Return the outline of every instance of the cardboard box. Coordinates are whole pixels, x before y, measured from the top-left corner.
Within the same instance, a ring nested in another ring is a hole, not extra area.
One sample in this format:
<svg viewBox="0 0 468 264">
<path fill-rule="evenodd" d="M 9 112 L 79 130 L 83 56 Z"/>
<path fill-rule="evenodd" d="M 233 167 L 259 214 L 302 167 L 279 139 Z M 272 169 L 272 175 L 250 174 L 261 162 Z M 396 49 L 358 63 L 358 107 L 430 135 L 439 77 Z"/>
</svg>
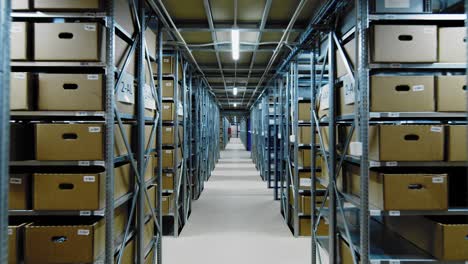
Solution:
<svg viewBox="0 0 468 264">
<path fill-rule="evenodd" d="M 466 76 L 437 76 L 437 93 L 436 91 L 437 111 L 440 112 L 465 112 L 468 110 L 466 96 L 467 96 L 466 87 Z"/>
<path fill-rule="evenodd" d="M 369 130 L 369 159 L 376 161 L 444 161 L 444 127 L 439 125 L 379 125 L 377 126 L 371 126 Z"/>
<path fill-rule="evenodd" d="M 175 97 L 175 90 L 174 81 L 172 80 L 163 80 L 162 90 L 162 94 L 163 98 L 169 98 L 174 99 Z"/>
<path fill-rule="evenodd" d="M 136 246 L 134 240 L 132 239 L 125 245 L 123 253 L 121 259 L 120 264 L 134 264 L 135 260 L 135 250 Z M 118 263 L 118 257 L 119 255 L 118 254 L 115 256 L 114 263 Z"/>
<path fill-rule="evenodd" d="M 375 25 L 373 28 L 373 61 L 378 62 L 400 62 L 417 63 L 415 62 L 425 63 L 436 62 L 438 57 L 437 54 L 437 26 L 431 25 Z"/>
<path fill-rule="evenodd" d="M 174 174 L 172 173 L 163 173 L 162 178 L 162 186 L 163 190 L 174 190 L 175 186 L 175 181 Z"/>
<path fill-rule="evenodd" d="M 439 62 L 446 63 L 466 63 L 467 59 L 466 52 L 467 48 L 466 43 L 466 27 L 440 27 L 439 30 Z"/>
<path fill-rule="evenodd" d="M 147 163 L 147 164 L 145 172 L 145 178 L 144 176 L 145 181 L 149 181 L 149 180 L 154 178 L 155 176 L 155 166 L 154 161 L 155 163 L 155 157 L 151 155 L 147 156 L 146 155 Z"/>
<path fill-rule="evenodd" d="M 132 125 L 130 124 L 124 124 L 123 127 L 124 135 L 122 132 L 119 126 L 115 124 L 114 131 L 115 136 L 114 139 L 115 144 L 114 149 L 114 155 L 117 157 L 123 156 L 128 154 L 128 151 L 125 145 L 124 136 L 126 136 L 126 138 L 131 148 L 132 140 Z"/>
<path fill-rule="evenodd" d="M 25 263 L 91 263 L 99 257 L 104 252 L 105 238 L 105 220 L 96 221 L 95 219 L 79 219 L 68 223 L 59 223 L 55 222 L 47 223 L 36 223 L 28 224 L 25 228 Z"/>
<path fill-rule="evenodd" d="M 354 264 L 354 259 L 353 254 L 348 244 L 340 237 L 339 242 L 339 246 L 338 244 L 339 250 L 339 263 L 344 264 Z M 357 263 L 361 263 L 360 261 Z"/>
<path fill-rule="evenodd" d="M 35 128 L 36 138 L 36 159 L 41 160 L 104 160 L 104 129 L 103 125 L 97 124 L 36 124 Z"/>
<path fill-rule="evenodd" d="M 149 207 L 148 202 L 145 194 L 144 200 L 145 202 L 145 216 L 152 215 L 151 213 L 151 209 L 155 209 L 156 207 L 156 189 L 157 189 L 156 185 L 151 185 L 147 190 L 148 195 L 150 199 L 150 205 Z"/>
<path fill-rule="evenodd" d="M 310 217 L 306 217 L 308 218 L 300 218 L 299 221 L 299 235 L 302 236 L 311 236 L 311 221 Z M 324 220 L 326 219 L 322 218 L 318 226 L 317 231 L 317 236 L 328 236 L 328 227 L 329 229 L 328 223 Z"/>
<path fill-rule="evenodd" d="M 10 35 L 11 50 L 10 51 L 11 60 L 28 60 L 28 48 L 27 50 L 29 39 L 28 41 L 27 26 L 28 26 L 27 22 L 11 22 Z"/>
<path fill-rule="evenodd" d="M 373 206 L 385 211 L 394 210 L 398 211 L 409 210 L 448 210 L 448 179 L 447 174 L 411 174 L 389 173 L 370 171 L 369 180 L 369 203 Z M 344 174 L 347 185 L 347 192 L 356 196 L 360 197 L 360 166 L 349 165 L 345 166 Z"/>
<path fill-rule="evenodd" d="M 29 10 L 30 6 L 29 5 L 29 0 L 13 0 L 15 1 L 11 1 L 11 9 L 14 10 Z"/>
<path fill-rule="evenodd" d="M 155 32 L 151 29 L 149 28 L 147 28 L 145 32 L 146 46 L 147 44 L 148 51 L 150 56 L 156 58 L 157 46 L 157 36 Z"/>
<path fill-rule="evenodd" d="M 172 194 L 162 194 L 162 209 L 161 207 L 162 213 L 163 215 L 167 215 L 173 211 L 174 195 Z"/>
<path fill-rule="evenodd" d="M 310 167 L 311 165 L 311 150 L 309 149 L 299 149 L 297 154 L 298 162 L 298 166 L 301 167 Z"/>
<path fill-rule="evenodd" d="M 448 154 L 447 161 L 468 161 L 468 150 L 467 148 L 468 144 L 467 140 L 468 138 L 467 129 L 467 125 L 452 125 L 448 127 L 448 144 L 447 148 Z"/>
<path fill-rule="evenodd" d="M 21 263 L 22 258 L 23 246 L 23 235 L 25 223 L 22 223 L 18 224 L 9 224 L 8 229 L 8 264 L 16 264 Z"/>
<path fill-rule="evenodd" d="M 34 0 L 34 7 L 35 9 L 44 10 L 63 10 L 72 9 L 76 10 L 83 9 L 96 9 L 100 8 L 100 5 L 99 0 L 82 0 L 78 1 L 72 0 Z"/>
<path fill-rule="evenodd" d="M 311 196 L 309 195 L 301 195 L 300 198 L 301 199 L 299 203 L 300 209 L 299 207 L 299 212 L 301 212 L 305 215 L 311 215 Z M 319 209 L 325 202 L 324 208 L 327 208 L 328 206 L 328 199 L 324 199 L 324 196 L 316 196 L 316 208 Z"/>
<path fill-rule="evenodd" d="M 116 22 L 119 26 L 131 36 L 132 36 L 135 31 L 135 27 L 133 21 L 133 17 L 132 12 L 130 8 L 130 3 L 126 0 L 116 0 L 115 3 L 115 14 L 114 14 Z"/>
<path fill-rule="evenodd" d="M 162 164 L 163 168 L 173 168 L 175 165 L 175 157 L 176 159 L 174 152 L 176 151 L 173 149 L 163 149 L 162 160 Z M 182 155 L 181 148 L 178 148 L 177 152 L 178 158 L 178 162 L 180 163 L 182 159 Z M 158 158 L 156 158 L 156 167 L 158 163 Z"/>
<path fill-rule="evenodd" d="M 155 234 L 155 225 L 154 220 L 153 218 L 149 218 L 151 219 L 145 224 L 144 229 L 144 248 L 146 249 L 149 245 L 153 238 Z"/>
<path fill-rule="evenodd" d="M 162 120 L 165 121 L 171 121 L 175 120 L 176 108 L 174 104 L 175 103 L 169 103 L 165 102 L 164 104 L 163 102 Z"/>
<path fill-rule="evenodd" d="M 103 76 L 100 74 L 50 74 L 40 73 L 38 76 L 38 96 L 39 94 L 38 110 L 69 111 L 104 111 L 103 96 Z"/>
<path fill-rule="evenodd" d="M 145 260 L 144 264 L 154 264 L 155 259 L 154 250 L 151 250 L 145 258 Z M 132 262 L 131 264 L 133 264 Z"/>
<path fill-rule="evenodd" d="M 101 26 L 97 23 L 87 22 L 89 23 L 34 23 L 34 40 L 35 60 L 42 61 L 101 61 L 101 55 L 100 49 L 101 39 Z"/>
<path fill-rule="evenodd" d="M 311 139 L 312 134 L 311 127 L 312 126 L 299 126 L 298 129 L 298 134 L 297 139 L 299 144 L 303 144 L 310 145 L 312 140 Z M 315 143 L 318 144 L 319 144 L 319 140 L 318 133 L 316 133 L 315 136 L 316 136 Z"/>
<path fill-rule="evenodd" d="M 127 164 L 122 165 L 114 168 L 114 196 L 115 198 L 119 198 L 132 191 L 133 191 L 134 181 L 131 165 L 127 163 Z M 101 183 L 105 184 L 105 181 Z"/>
<path fill-rule="evenodd" d="M 183 126 L 177 126 L 179 127 L 178 132 L 179 130 L 178 139 L 176 143 L 174 140 L 174 135 L 175 137 L 174 130 L 174 126 L 163 126 L 162 135 L 163 133 L 163 140 L 162 144 L 167 145 L 173 145 L 177 143 L 179 144 L 183 141 L 184 133 Z"/>
<path fill-rule="evenodd" d="M 31 110 L 31 94 L 29 89 L 30 85 L 30 74 L 25 72 L 12 72 L 10 76 L 10 110 Z"/>
<path fill-rule="evenodd" d="M 115 66 L 122 72 L 123 68 L 127 55 L 131 48 L 131 45 L 127 42 L 118 36 L 116 34 L 115 39 Z M 132 76 L 136 76 L 136 63 L 135 54 L 133 54 L 129 59 L 127 66 L 124 71 Z"/>
<path fill-rule="evenodd" d="M 309 103 L 299 102 L 298 105 L 298 120 L 303 121 L 311 121 L 311 104 Z"/>
<path fill-rule="evenodd" d="M 30 209 L 30 197 L 31 175 L 27 174 L 10 174 L 9 181 L 9 210 L 26 210 Z"/>
<path fill-rule="evenodd" d="M 152 138 L 151 137 L 151 133 L 153 129 L 153 125 L 146 125 L 145 128 L 145 148 L 147 148 L 149 147 L 153 149 L 156 148 L 157 142 L 156 142 L 158 134 L 157 131 L 156 126 L 154 129 L 154 134 Z M 150 138 L 152 142 L 151 146 L 149 146 L 150 140 Z"/>
<path fill-rule="evenodd" d="M 438 260 L 443 261 L 463 261 L 468 259 L 468 241 L 466 238 L 468 227 L 468 219 L 464 216 L 433 216 L 429 217 L 419 216 L 403 216 L 399 217 L 387 217 L 383 220 L 389 228 L 418 247 L 432 255 Z"/>
<path fill-rule="evenodd" d="M 15 161 L 34 160 L 34 128 L 32 124 L 26 123 L 10 123 L 10 161 Z"/>
<path fill-rule="evenodd" d="M 356 40 L 353 38 L 343 46 L 343 50 L 350 63 L 351 69 L 352 70 L 353 70 L 355 65 L 356 65 Z M 346 70 L 346 68 L 345 63 L 340 52 L 339 52 L 337 48 L 336 53 L 336 63 L 337 71 L 336 75 L 338 79 L 339 78 L 342 77 L 350 73 Z"/>
<path fill-rule="evenodd" d="M 371 76 L 371 112 L 435 112 L 435 103 L 434 96 L 435 92 L 434 85 L 434 76 L 375 76 Z"/>
</svg>

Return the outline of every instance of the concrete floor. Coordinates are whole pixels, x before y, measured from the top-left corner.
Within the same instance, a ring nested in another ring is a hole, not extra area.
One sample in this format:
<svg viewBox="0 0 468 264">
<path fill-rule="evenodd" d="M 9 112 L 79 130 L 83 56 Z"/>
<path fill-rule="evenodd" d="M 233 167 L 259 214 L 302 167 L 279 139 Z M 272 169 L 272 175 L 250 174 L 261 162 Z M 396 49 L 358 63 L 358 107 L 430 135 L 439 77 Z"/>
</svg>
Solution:
<svg viewBox="0 0 468 264">
<path fill-rule="evenodd" d="M 310 263 L 310 238 L 294 238 L 280 214 L 280 203 L 273 200 L 272 190 L 266 187 L 266 183 L 262 181 L 250 157 L 250 153 L 245 150 L 239 139 L 232 139 L 226 150 L 221 153 L 221 158 L 209 181 L 205 183 L 205 189 L 200 199 L 193 202 L 192 215 L 179 238 L 165 237 L 163 241 L 163 263 L 168 264 L 299 264 Z"/>
</svg>

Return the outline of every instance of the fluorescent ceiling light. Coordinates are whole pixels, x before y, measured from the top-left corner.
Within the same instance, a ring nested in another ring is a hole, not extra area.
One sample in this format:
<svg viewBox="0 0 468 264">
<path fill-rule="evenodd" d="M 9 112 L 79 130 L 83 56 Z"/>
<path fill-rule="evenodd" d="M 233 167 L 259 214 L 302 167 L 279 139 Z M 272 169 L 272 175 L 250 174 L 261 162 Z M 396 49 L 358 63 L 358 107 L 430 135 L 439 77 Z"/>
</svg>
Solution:
<svg viewBox="0 0 468 264">
<path fill-rule="evenodd" d="M 237 103 L 234 103 L 234 107 L 237 107 Z"/>
<path fill-rule="evenodd" d="M 238 89 L 239 88 L 235 87 L 233 89 L 233 94 L 235 97 L 238 93 Z"/>
<path fill-rule="evenodd" d="M 232 57 L 234 58 L 232 59 L 237 61 L 239 58 L 240 48 L 239 29 L 237 28 L 233 28 L 231 32 L 232 51 Z"/>
</svg>

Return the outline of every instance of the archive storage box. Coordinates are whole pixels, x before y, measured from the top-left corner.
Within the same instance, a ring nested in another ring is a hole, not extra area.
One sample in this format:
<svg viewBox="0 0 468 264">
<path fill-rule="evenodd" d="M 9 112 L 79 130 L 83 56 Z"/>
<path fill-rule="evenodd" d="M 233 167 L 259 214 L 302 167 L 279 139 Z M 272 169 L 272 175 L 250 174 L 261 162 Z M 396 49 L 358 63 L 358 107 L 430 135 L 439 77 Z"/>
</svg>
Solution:
<svg viewBox="0 0 468 264">
<path fill-rule="evenodd" d="M 17 11 L 26 10 L 30 9 L 29 0 L 13 0 L 15 1 L 11 1 L 11 9 Z"/>
<path fill-rule="evenodd" d="M 302 236 L 311 236 L 311 221 L 310 217 L 305 218 L 301 217 L 299 220 L 299 235 Z M 328 236 L 328 230 L 329 226 L 326 220 L 322 217 L 318 226 L 317 231 L 317 236 Z"/>
<path fill-rule="evenodd" d="M 30 83 L 31 81 L 30 74 L 25 72 L 12 72 L 10 76 L 10 110 L 31 110 L 32 100 L 30 89 Z"/>
<path fill-rule="evenodd" d="M 157 138 L 158 134 L 157 131 L 157 127 L 154 127 L 154 133 L 152 138 L 151 135 L 153 129 L 153 125 L 146 125 L 145 128 L 145 148 L 148 148 L 152 149 L 156 148 Z M 152 141 L 152 143 L 150 146 L 150 141 Z"/>
<path fill-rule="evenodd" d="M 162 143 L 166 145 L 170 145 L 179 144 L 183 141 L 183 134 L 184 136 L 183 126 L 178 126 L 178 130 L 179 132 L 177 138 L 177 142 L 174 141 L 175 131 L 174 132 L 175 128 L 174 126 L 163 126 L 163 131 L 162 129 L 163 135 L 163 139 Z"/>
<path fill-rule="evenodd" d="M 24 244 L 23 235 L 25 223 L 21 223 L 15 224 L 16 223 L 10 223 L 8 227 L 8 264 L 17 264 L 22 263 L 23 255 L 23 242 Z"/>
<path fill-rule="evenodd" d="M 303 144 L 310 145 L 312 141 L 311 138 L 312 137 L 311 126 L 300 126 L 299 125 L 298 130 L 297 140 L 299 144 Z M 315 140 L 316 144 L 319 144 L 319 138 L 318 133 L 315 133 Z"/>
<path fill-rule="evenodd" d="M 175 155 L 178 155 L 178 161 L 180 162 L 182 159 L 182 155 L 181 148 L 176 149 L 178 150 L 170 149 L 163 149 L 162 158 L 162 167 L 165 168 L 173 168 L 175 165 L 175 160 L 176 156 Z M 156 167 L 158 163 L 158 158 L 156 158 Z"/>
<path fill-rule="evenodd" d="M 150 201 L 149 205 L 145 194 L 144 200 L 145 206 L 145 216 L 147 216 L 152 215 L 151 210 L 151 208 L 154 209 L 156 208 L 156 185 L 152 185 L 147 189 L 147 193 L 149 197 Z"/>
<path fill-rule="evenodd" d="M 440 27 L 439 30 L 439 62 L 446 63 L 466 63 L 467 59 L 466 54 L 466 27 Z"/>
<path fill-rule="evenodd" d="M 149 221 L 145 224 L 144 229 L 144 249 L 146 249 L 149 245 L 153 238 L 155 234 L 154 230 L 155 228 L 154 218 L 153 220 L 152 216 Z"/>
<path fill-rule="evenodd" d="M 465 74 L 460 76 L 438 76 L 436 81 L 437 85 L 436 95 L 437 105 L 437 112 L 466 112 L 468 108 L 467 107 L 467 102 L 466 98 L 467 94 L 466 89 L 466 78 Z"/>
<path fill-rule="evenodd" d="M 466 239 L 468 227 L 468 220 L 466 216 L 432 216 L 428 217 L 420 216 L 401 216 L 399 217 L 386 217 L 384 221 L 388 227 L 401 236 L 420 248 L 429 253 L 437 259 L 441 261 L 465 261 L 468 257 L 468 240 Z"/>
<path fill-rule="evenodd" d="M 452 125 L 448 127 L 448 136 L 447 153 L 448 151 L 447 160 L 450 161 L 468 161 L 468 150 L 467 148 L 468 144 L 467 140 L 468 136 L 467 131 L 467 125 Z"/>
<path fill-rule="evenodd" d="M 39 99 L 38 106 L 38 110 L 73 111 L 100 111 L 104 110 L 103 95 L 103 76 L 100 74 L 50 74 L 40 73 L 38 76 L 38 95 Z"/>
<path fill-rule="evenodd" d="M 353 38 L 343 46 L 343 52 L 345 53 L 346 57 L 350 63 L 351 69 L 353 69 L 353 68 L 356 63 L 356 42 L 354 38 Z M 337 73 L 336 74 L 337 78 L 340 78 L 350 73 L 346 70 L 345 62 L 342 57 L 342 55 L 337 48 L 336 55 L 336 69 Z"/>
<path fill-rule="evenodd" d="M 145 260 L 144 264 L 152 264 L 154 263 L 154 259 L 155 255 L 154 254 L 154 250 L 152 249 L 145 258 Z"/>
<path fill-rule="evenodd" d="M 97 23 L 34 23 L 34 59 L 40 61 L 101 61 L 101 26 Z"/>
<path fill-rule="evenodd" d="M 34 7 L 35 9 L 46 10 L 67 10 L 71 9 L 75 10 L 84 9 L 96 9 L 100 8 L 100 4 L 99 0 L 82 0 L 78 1 L 70 0 L 34 0 Z"/>
<path fill-rule="evenodd" d="M 33 210 L 98 210 L 105 207 L 105 173 L 59 173 L 55 174 L 35 173 L 33 183 Z M 130 165 L 127 164 L 114 169 L 114 198 L 117 199 L 130 192 L 132 186 L 133 180 L 130 175 Z"/>
<path fill-rule="evenodd" d="M 339 242 L 339 246 L 338 244 L 339 250 L 338 248 L 339 254 L 339 263 L 344 264 L 354 264 L 353 255 L 351 249 L 347 243 L 340 237 Z M 361 263 L 360 261 L 357 263 Z"/>
<path fill-rule="evenodd" d="M 10 37 L 11 44 L 11 48 L 10 52 L 11 60 L 28 60 L 28 48 L 27 50 L 29 40 L 27 32 L 28 32 L 27 28 L 28 24 L 25 22 L 11 22 Z"/>
<path fill-rule="evenodd" d="M 174 196 L 175 195 L 166 193 L 167 194 L 162 194 L 162 209 L 161 207 L 162 213 L 163 215 L 167 215 L 173 211 L 172 209 L 173 207 L 174 200 Z"/>
<path fill-rule="evenodd" d="M 133 18 L 132 13 L 130 9 L 130 3 L 126 0 L 116 0 L 115 3 L 115 15 L 114 13 L 116 23 L 125 31 L 130 35 L 132 36 L 135 31 L 135 27 L 133 23 Z"/>
<path fill-rule="evenodd" d="M 26 210 L 30 209 L 30 198 L 31 188 L 30 190 L 31 184 L 31 175 L 27 174 L 10 174 L 9 181 L 9 210 Z"/>
<path fill-rule="evenodd" d="M 435 91 L 434 86 L 435 80 L 434 76 L 374 76 L 371 77 L 371 105 L 370 107 L 372 112 L 435 112 L 435 102 L 434 97 Z"/>
<path fill-rule="evenodd" d="M 298 162 L 298 166 L 301 167 L 310 167 L 311 165 L 311 150 L 309 149 L 299 149 L 297 154 Z"/>
<path fill-rule="evenodd" d="M 145 182 L 151 180 L 149 179 L 153 179 L 155 176 L 155 157 L 152 155 L 148 155 L 150 156 L 146 156 L 145 159 L 147 163 L 146 169 L 145 171 L 144 178 Z"/>
<path fill-rule="evenodd" d="M 377 161 L 444 161 L 444 127 L 440 125 L 378 125 L 376 126 L 371 126 L 369 130 L 369 159 Z"/>
<path fill-rule="evenodd" d="M 121 260 L 120 264 L 134 264 L 135 260 L 135 243 L 133 239 L 132 239 L 125 245 L 121 259 Z M 114 262 L 115 263 L 117 263 L 119 254 L 118 253 L 115 257 Z"/>
<path fill-rule="evenodd" d="M 372 53 L 374 62 L 393 62 L 424 63 L 437 62 L 437 26 L 429 25 L 375 25 L 373 28 L 373 48 Z"/>
<path fill-rule="evenodd" d="M 370 171 L 369 178 L 369 203 L 382 210 L 395 210 L 399 211 L 408 210 L 448 210 L 448 179 L 447 174 L 420 174 L 414 173 L 410 174 L 400 173 L 389 173 Z M 344 174 L 347 192 L 358 197 L 360 196 L 360 167 L 349 164 L 345 166 Z"/>
<path fill-rule="evenodd" d="M 311 119 L 311 104 L 309 103 L 299 102 L 298 105 L 298 120 L 303 121 L 310 121 Z"/>
<path fill-rule="evenodd" d="M 175 105 L 173 104 L 175 103 L 169 103 L 165 102 L 164 104 L 163 102 L 162 116 L 162 120 L 165 121 L 171 121 L 175 120 L 175 115 L 177 110 Z"/>
<path fill-rule="evenodd" d="M 175 186 L 175 182 L 174 173 L 163 173 L 162 178 L 162 186 L 163 190 L 173 190 Z"/>
<path fill-rule="evenodd" d="M 300 205 L 299 211 L 303 213 L 305 215 L 311 215 L 311 196 L 309 195 L 301 195 L 300 198 L 299 207 Z M 319 208 L 320 208 L 323 204 L 324 208 L 328 208 L 328 200 L 327 198 L 326 200 L 324 196 L 316 196 L 316 207 Z"/>
</svg>

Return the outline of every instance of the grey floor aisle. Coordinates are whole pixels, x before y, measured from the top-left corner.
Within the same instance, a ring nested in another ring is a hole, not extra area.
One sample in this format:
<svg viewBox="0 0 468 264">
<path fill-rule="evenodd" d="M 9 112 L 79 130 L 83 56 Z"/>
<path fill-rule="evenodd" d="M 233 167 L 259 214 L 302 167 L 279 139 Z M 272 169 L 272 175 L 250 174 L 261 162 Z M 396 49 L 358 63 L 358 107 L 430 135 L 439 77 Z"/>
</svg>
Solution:
<svg viewBox="0 0 468 264">
<path fill-rule="evenodd" d="M 205 189 L 200 199 L 193 203 L 192 215 L 179 238 L 165 237 L 163 241 L 163 259 L 165 264 L 303 264 L 310 263 L 310 238 L 294 238 L 283 221 L 280 212 L 280 203 L 273 200 L 272 190 L 266 189 L 266 183 L 262 181 L 250 158 L 250 153 L 246 151 L 238 139 L 232 139 L 226 150 L 221 153 L 221 158 L 214 171 L 209 182 L 205 183 Z"/>
</svg>

